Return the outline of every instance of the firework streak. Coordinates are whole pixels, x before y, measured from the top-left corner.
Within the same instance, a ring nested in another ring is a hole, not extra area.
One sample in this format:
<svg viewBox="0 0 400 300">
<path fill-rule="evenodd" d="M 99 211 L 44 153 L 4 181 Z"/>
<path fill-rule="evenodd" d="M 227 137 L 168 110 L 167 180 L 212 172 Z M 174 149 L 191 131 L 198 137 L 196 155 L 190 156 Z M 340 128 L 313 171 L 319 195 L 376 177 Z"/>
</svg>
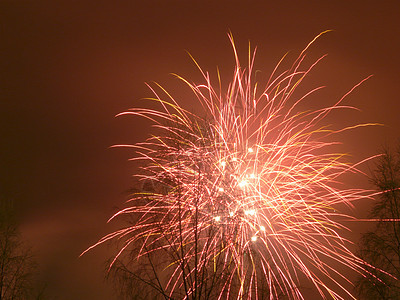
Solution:
<svg viewBox="0 0 400 300">
<path fill-rule="evenodd" d="M 307 67 L 303 67 L 306 51 L 316 38 L 307 46 L 289 69 L 277 75 L 281 61 L 273 72 L 264 90 L 260 92 L 252 81 L 255 51 L 250 56 L 247 68 L 241 68 L 233 40 L 230 35 L 236 60 L 233 79 L 225 92 L 214 88 L 208 73 L 201 71 L 205 82 L 197 86 L 180 77 L 191 89 L 203 108 L 203 112 L 194 114 L 183 108 L 162 87 L 157 86 L 167 100 L 163 99 L 152 87 L 155 97 L 148 100 L 157 102 L 161 109 L 134 108 L 119 115 L 143 116 L 153 121 L 156 134 L 144 142 L 133 145 L 116 145 L 120 147 L 133 147 L 138 155 L 133 159 L 142 161 L 142 171 L 137 174 L 143 184 L 141 190 L 134 194 L 127 207 L 113 216 L 128 215 L 134 220 L 129 226 L 106 236 L 88 250 L 111 239 L 122 240 L 122 245 L 112 264 L 134 247 L 136 263 L 152 263 L 153 273 L 157 275 L 157 281 L 150 280 L 163 298 L 182 299 L 305 299 L 301 287 L 306 281 L 324 298 L 342 299 L 352 297 L 347 277 L 341 274 L 344 270 L 364 274 L 366 264 L 348 249 L 348 242 L 339 234 L 345 227 L 340 220 L 353 218 L 342 212 L 336 207 L 351 206 L 353 201 L 372 196 L 365 190 L 339 188 L 340 178 L 345 173 L 359 173 L 357 165 L 344 162 L 343 154 L 331 153 L 332 137 L 335 133 L 371 124 L 362 124 L 331 131 L 321 121 L 333 110 L 350 107 L 342 105 L 342 101 L 358 84 L 333 106 L 312 111 L 300 112 L 296 109 L 305 98 L 321 88 L 316 88 L 294 99 L 295 90 L 320 59 Z"/>
</svg>

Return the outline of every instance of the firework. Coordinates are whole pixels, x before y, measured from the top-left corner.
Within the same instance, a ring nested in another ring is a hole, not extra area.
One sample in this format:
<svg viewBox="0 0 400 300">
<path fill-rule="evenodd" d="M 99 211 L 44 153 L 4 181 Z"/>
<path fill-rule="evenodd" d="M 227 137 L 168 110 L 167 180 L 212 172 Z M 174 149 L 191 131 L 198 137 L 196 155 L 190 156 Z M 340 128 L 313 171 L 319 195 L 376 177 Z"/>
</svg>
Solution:
<svg viewBox="0 0 400 300">
<path fill-rule="evenodd" d="M 289 69 L 278 74 L 280 64 L 275 68 L 264 90 L 259 91 L 253 79 L 255 50 L 250 54 L 247 68 L 241 67 L 233 40 L 230 35 L 236 62 L 233 79 L 225 92 L 214 88 L 208 73 L 201 71 L 204 77 L 204 84 L 195 84 L 177 76 L 189 86 L 204 110 L 195 114 L 185 109 L 162 88 L 157 86 L 164 96 L 160 96 L 155 88 L 150 87 L 156 96 L 148 100 L 158 102 L 160 109 L 134 108 L 119 115 L 143 116 L 154 122 L 155 134 L 145 142 L 134 145 L 117 145 L 136 149 L 134 160 L 142 161 L 141 173 L 135 175 L 142 181 L 142 189 L 130 199 L 128 206 L 113 216 L 128 215 L 133 219 L 127 227 L 106 236 L 92 247 L 116 238 L 123 243 L 112 264 L 134 248 L 134 260 L 139 264 L 145 260 L 150 261 L 153 273 L 158 275 L 156 282 L 146 279 L 164 298 L 199 299 L 273 299 L 281 297 L 292 299 L 303 299 L 302 284 L 308 282 L 324 297 L 340 298 L 352 296 L 343 283 L 349 280 L 336 269 L 344 267 L 363 274 L 365 264 L 348 249 L 347 242 L 339 233 L 345 228 L 338 220 L 351 217 L 336 210 L 339 205 L 351 206 L 353 201 L 369 196 L 366 190 L 339 188 L 340 176 L 349 172 L 359 172 L 356 165 L 346 164 L 342 154 L 331 153 L 332 135 L 349 128 L 330 130 L 321 122 L 332 110 L 348 107 L 340 104 L 347 94 L 332 106 L 313 111 L 299 112 L 297 108 L 305 98 L 320 88 L 316 88 L 295 99 L 294 93 L 301 82 L 321 59 L 308 66 L 303 66 L 306 52 L 315 39 L 307 46 Z"/>
</svg>

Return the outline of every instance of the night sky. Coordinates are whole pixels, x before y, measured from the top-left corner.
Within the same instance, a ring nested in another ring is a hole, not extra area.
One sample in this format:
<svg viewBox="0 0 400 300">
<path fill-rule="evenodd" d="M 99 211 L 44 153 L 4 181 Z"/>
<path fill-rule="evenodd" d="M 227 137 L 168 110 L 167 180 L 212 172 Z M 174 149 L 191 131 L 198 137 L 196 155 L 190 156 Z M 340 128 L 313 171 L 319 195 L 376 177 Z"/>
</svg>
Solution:
<svg viewBox="0 0 400 300">
<path fill-rule="evenodd" d="M 169 73 L 177 73 L 193 81 L 200 82 L 202 77 L 186 52 L 190 52 L 204 69 L 215 75 L 217 65 L 226 83 L 230 80 L 235 60 L 227 35 L 231 30 L 240 54 L 246 59 L 249 39 L 253 46 L 258 46 L 255 68 L 268 77 L 274 66 L 287 51 L 293 60 L 313 37 L 327 29 L 334 30 L 320 38 L 310 49 L 310 58 L 316 58 L 326 53 L 327 57 L 305 83 L 308 89 L 321 85 L 328 86 L 315 100 L 317 107 L 331 105 L 361 80 L 372 74 L 371 78 L 346 99 L 346 103 L 358 107 L 361 111 L 342 114 L 329 120 L 340 124 L 370 122 L 382 123 L 386 126 L 363 128 L 340 137 L 355 162 L 377 153 L 383 144 L 394 145 L 400 136 L 399 97 L 400 75 L 400 1 L 309 1 L 305 4 L 297 1 L 124 1 L 15 1 L 0 0 L 0 75 L 1 199 L 11 199 L 16 203 L 23 238 L 33 248 L 39 267 L 40 280 L 47 284 L 46 294 L 53 299 L 115 299 L 110 284 L 104 281 L 104 265 L 110 251 L 107 247 L 98 248 L 79 259 L 79 254 L 102 236 L 115 228 L 115 224 L 105 224 L 117 207 L 122 207 L 132 185 L 132 166 L 127 160 L 133 154 L 125 149 L 110 149 L 110 145 L 140 142 L 149 135 L 149 124 L 130 117 L 113 118 L 116 114 L 136 105 L 143 98 L 153 95 L 144 83 L 155 81 L 167 88 L 186 107 L 191 107 L 190 92 L 181 90 L 182 84 Z M 360 204 L 358 216 L 365 217 L 367 206 Z M 361 178 L 358 183 L 368 187 L 368 178 Z"/>
</svg>

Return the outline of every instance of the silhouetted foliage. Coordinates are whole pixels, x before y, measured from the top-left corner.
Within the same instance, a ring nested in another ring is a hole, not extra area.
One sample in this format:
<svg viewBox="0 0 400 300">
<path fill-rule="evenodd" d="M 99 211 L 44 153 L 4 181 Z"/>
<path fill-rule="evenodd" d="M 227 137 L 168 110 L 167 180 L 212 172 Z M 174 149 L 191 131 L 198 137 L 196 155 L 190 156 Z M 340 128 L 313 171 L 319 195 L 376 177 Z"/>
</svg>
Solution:
<svg viewBox="0 0 400 300">
<path fill-rule="evenodd" d="M 136 207 L 146 207 L 151 204 L 158 206 L 161 213 L 155 214 L 145 214 L 141 211 L 128 214 L 128 226 L 137 224 L 144 216 L 151 219 L 154 229 L 150 236 L 145 230 L 134 237 L 126 237 L 135 241 L 129 244 L 129 248 L 112 262 L 107 277 L 114 282 L 119 299 L 129 300 L 160 299 L 216 299 L 220 297 L 225 299 L 243 289 L 245 294 L 258 294 L 258 299 L 269 299 L 270 293 L 268 283 L 260 277 L 257 281 L 258 292 L 248 278 L 241 283 L 238 276 L 234 276 L 236 267 L 232 261 L 226 262 L 223 253 L 225 245 L 228 241 L 228 236 L 218 236 L 222 234 L 216 227 L 225 225 L 213 224 L 204 228 L 198 225 L 199 219 L 199 203 L 197 199 L 202 193 L 202 189 L 207 188 L 204 178 L 207 174 L 206 165 L 207 155 L 193 157 L 193 153 L 183 154 L 176 157 L 162 151 L 157 151 L 158 158 L 173 164 L 192 164 L 198 175 L 193 177 L 193 183 L 197 190 L 190 218 L 186 216 L 180 206 L 187 205 L 181 199 L 182 182 L 177 178 L 172 178 L 167 172 L 158 174 L 157 180 L 151 180 L 145 179 L 138 182 L 136 187 L 131 190 Z M 180 139 L 172 135 L 169 139 L 169 146 L 183 150 L 190 149 L 185 143 L 201 144 L 200 147 L 206 147 L 212 133 L 207 131 L 208 126 L 203 125 L 201 127 L 203 139 L 195 141 L 190 135 Z M 164 207 L 164 203 L 160 201 L 155 205 L 154 195 L 172 195 L 178 203 L 178 212 L 172 216 Z M 263 273 L 260 262 L 262 258 L 257 255 L 256 251 L 248 250 L 246 263 L 255 269 L 248 268 L 246 276 L 251 278 L 251 272 Z M 192 220 L 185 230 L 193 230 L 193 235 L 191 243 L 187 241 L 180 224 L 188 220 Z M 178 219 L 179 228 L 172 230 L 167 219 L 173 217 Z M 219 246 L 213 245 L 217 236 L 222 240 Z M 123 239 L 119 241 L 124 243 Z"/>
<path fill-rule="evenodd" d="M 376 187 L 381 193 L 378 200 L 372 208 L 370 217 L 373 219 L 378 219 L 374 230 L 364 234 L 360 242 L 360 246 L 359 255 L 371 265 L 380 269 L 384 272 L 371 267 L 369 276 L 359 278 L 356 285 L 359 296 L 363 299 L 400 299 L 400 265 L 400 158 L 400 145 L 396 152 L 392 152 L 388 148 L 384 149 L 383 155 L 380 159 L 373 174 L 373 182 Z"/>
<path fill-rule="evenodd" d="M 34 287 L 34 278 L 35 264 L 30 249 L 23 244 L 20 238 L 16 221 L 13 209 L 13 203 L 4 199 L 0 199 L 0 300 L 9 300 L 13 299 L 17 300 L 28 299 L 43 299 L 43 289 L 37 294 Z"/>
</svg>

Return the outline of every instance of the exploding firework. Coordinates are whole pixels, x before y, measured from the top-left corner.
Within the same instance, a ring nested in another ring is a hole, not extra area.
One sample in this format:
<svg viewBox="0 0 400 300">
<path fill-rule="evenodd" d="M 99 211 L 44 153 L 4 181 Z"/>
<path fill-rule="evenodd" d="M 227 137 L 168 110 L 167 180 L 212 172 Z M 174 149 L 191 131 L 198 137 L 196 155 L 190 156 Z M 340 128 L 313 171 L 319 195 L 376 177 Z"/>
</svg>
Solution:
<svg viewBox="0 0 400 300">
<path fill-rule="evenodd" d="M 133 145 L 118 145 L 136 149 L 137 156 L 132 159 L 142 161 L 141 172 L 136 175 L 142 182 L 141 190 L 129 200 L 129 206 L 112 217 L 127 215 L 131 217 L 130 225 L 106 236 L 89 249 L 112 239 L 119 239 L 123 243 L 112 264 L 116 263 L 124 254 L 135 248 L 133 259 L 138 265 L 147 260 L 156 279 L 142 278 L 164 298 L 183 299 L 274 299 L 284 297 L 290 299 L 303 299 L 302 285 L 308 281 L 322 297 L 338 299 L 353 297 L 343 283 L 349 280 L 338 270 L 344 267 L 363 274 L 365 263 L 348 249 L 348 242 L 339 234 L 344 227 L 339 220 L 352 217 L 338 211 L 338 206 L 351 206 L 353 201 L 369 196 L 366 190 L 338 188 L 341 175 L 350 172 L 359 172 L 356 165 L 345 163 L 342 154 L 331 153 L 332 137 L 335 133 L 349 129 L 330 130 L 321 122 L 332 110 L 347 107 L 340 104 L 347 94 L 332 106 L 312 111 L 299 112 L 297 108 L 305 98 L 320 88 L 313 89 L 299 98 L 294 96 L 295 90 L 320 59 L 308 66 L 303 66 L 306 52 L 315 39 L 307 46 L 289 69 L 278 74 L 279 63 L 272 74 L 264 90 L 259 91 L 253 79 L 255 50 L 249 56 L 249 62 L 246 68 L 241 67 L 233 40 L 230 35 L 236 61 L 233 79 L 225 92 L 214 88 L 208 73 L 202 71 L 205 83 L 197 85 L 177 76 L 190 87 L 203 109 L 202 113 L 193 113 L 185 109 L 158 85 L 166 100 L 151 88 L 155 95 L 151 100 L 160 104 L 160 109 L 134 108 L 119 115 L 143 116 L 154 122 L 156 134 L 144 142 Z"/>
</svg>

